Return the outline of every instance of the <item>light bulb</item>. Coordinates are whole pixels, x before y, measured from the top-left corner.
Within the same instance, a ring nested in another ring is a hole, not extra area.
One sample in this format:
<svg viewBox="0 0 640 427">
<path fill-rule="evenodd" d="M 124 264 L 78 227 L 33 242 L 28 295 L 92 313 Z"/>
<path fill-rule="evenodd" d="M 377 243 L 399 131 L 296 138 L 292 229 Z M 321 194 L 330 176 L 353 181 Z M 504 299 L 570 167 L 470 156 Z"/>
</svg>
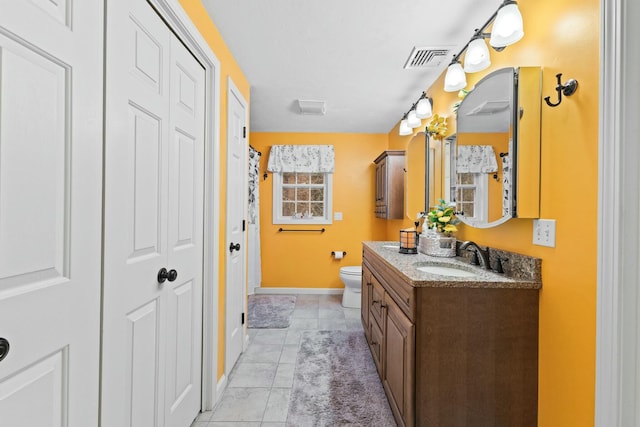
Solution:
<svg viewBox="0 0 640 427">
<path fill-rule="evenodd" d="M 522 16 L 515 1 L 507 1 L 498 11 L 494 22 L 492 28 L 490 40 L 490 45 L 495 48 L 501 48 L 512 44 L 520 40 L 524 36 L 523 27 L 523 21 Z"/>
<path fill-rule="evenodd" d="M 432 116 L 432 106 L 430 100 L 427 98 L 423 98 L 418 101 L 418 102 L 415 109 L 416 113 L 416 116 L 421 119 L 428 118 Z"/>
<path fill-rule="evenodd" d="M 408 113 L 407 118 L 407 123 L 409 127 L 414 128 L 419 127 L 422 123 L 420 118 L 418 118 L 415 109 L 413 109 Z"/>
<path fill-rule="evenodd" d="M 412 128 L 408 125 L 407 120 L 408 119 L 402 119 L 400 123 L 399 130 L 399 135 L 404 136 L 405 136 L 409 135 L 413 133 Z"/>
<path fill-rule="evenodd" d="M 472 40 L 469 44 L 465 55 L 464 64 L 464 72 L 476 72 L 481 71 L 489 67 L 491 63 L 490 60 L 490 56 L 488 48 L 483 38 L 481 37 Z"/>
<path fill-rule="evenodd" d="M 467 85 L 465 72 L 459 62 L 455 62 L 450 64 L 445 75 L 444 90 L 448 92 L 454 92 L 458 91 L 462 89 Z"/>
</svg>

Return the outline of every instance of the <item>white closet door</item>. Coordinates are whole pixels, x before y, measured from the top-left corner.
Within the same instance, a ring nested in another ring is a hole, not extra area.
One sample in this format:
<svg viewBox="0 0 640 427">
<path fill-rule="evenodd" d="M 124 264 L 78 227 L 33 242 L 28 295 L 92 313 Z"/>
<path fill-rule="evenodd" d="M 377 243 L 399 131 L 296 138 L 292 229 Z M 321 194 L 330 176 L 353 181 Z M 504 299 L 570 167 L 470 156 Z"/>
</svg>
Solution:
<svg viewBox="0 0 640 427">
<path fill-rule="evenodd" d="M 0 426 L 63 426 L 80 427 L 96 425 L 98 421 L 102 179 L 102 0 L 20 1 L 0 0 L 0 360 Z"/>
<path fill-rule="evenodd" d="M 177 270 L 178 274 L 176 281 L 166 283 L 165 288 L 167 295 L 166 364 L 165 395 L 166 427 L 188 427 L 200 408 L 201 389 L 202 319 L 202 302 L 204 178 L 204 141 L 205 73 L 202 67 L 178 39 L 174 35 L 171 42 L 171 66 L 169 158 L 168 268 Z"/>
<path fill-rule="evenodd" d="M 108 2 L 107 19 L 104 295 L 102 423 L 106 426 L 187 426 L 197 415 L 200 405 L 202 290 L 204 91 L 204 71 L 145 0 Z M 158 278 L 162 268 L 168 272 L 168 279 Z"/>
</svg>

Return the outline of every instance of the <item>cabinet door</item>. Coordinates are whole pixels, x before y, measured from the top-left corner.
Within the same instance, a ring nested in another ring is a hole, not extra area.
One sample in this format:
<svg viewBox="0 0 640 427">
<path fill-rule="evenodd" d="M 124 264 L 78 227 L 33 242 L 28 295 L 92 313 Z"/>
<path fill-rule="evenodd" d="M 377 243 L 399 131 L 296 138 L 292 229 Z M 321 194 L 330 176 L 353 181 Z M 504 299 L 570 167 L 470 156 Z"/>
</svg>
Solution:
<svg viewBox="0 0 640 427">
<path fill-rule="evenodd" d="M 362 323 L 365 333 L 368 342 L 371 343 L 370 328 L 370 318 L 369 309 L 371 302 L 371 292 L 372 285 L 371 281 L 372 275 L 369 269 L 365 266 L 363 266 L 361 300 L 361 315 Z"/>
<path fill-rule="evenodd" d="M 383 384 L 388 396 L 390 405 L 397 419 L 402 419 L 405 426 L 414 426 L 414 377 L 415 355 L 415 331 L 414 326 L 389 296 L 385 295 L 384 309 L 385 313 L 383 354 L 381 358 L 384 362 L 383 375 Z"/>
<path fill-rule="evenodd" d="M 382 218 L 386 218 L 387 214 L 387 203 L 386 199 L 387 189 L 387 163 L 386 159 L 382 159 L 379 163 L 376 164 L 376 183 L 375 187 L 376 201 L 376 206 L 375 210 L 376 214 L 376 217 Z"/>
<path fill-rule="evenodd" d="M 383 369 L 384 363 L 383 356 L 384 336 L 382 331 L 378 324 L 373 320 L 370 325 L 370 336 L 371 334 L 370 347 L 371 351 L 376 368 L 380 377 L 383 378 L 384 374 Z"/>
</svg>

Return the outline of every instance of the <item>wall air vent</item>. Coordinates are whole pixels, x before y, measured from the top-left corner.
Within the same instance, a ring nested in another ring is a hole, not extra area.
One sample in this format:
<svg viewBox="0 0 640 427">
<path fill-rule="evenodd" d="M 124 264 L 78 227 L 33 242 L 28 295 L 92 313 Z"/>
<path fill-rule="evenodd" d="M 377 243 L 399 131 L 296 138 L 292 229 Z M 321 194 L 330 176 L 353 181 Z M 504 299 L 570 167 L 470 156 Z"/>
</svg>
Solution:
<svg viewBox="0 0 640 427">
<path fill-rule="evenodd" d="M 408 69 L 431 68 L 440 66 L 442 63 L 451 59 L 450 48 L 440 48 L 418 47 L 414 47 L 411 52 L 404 66 L 404 69 Z"/>
</svg>

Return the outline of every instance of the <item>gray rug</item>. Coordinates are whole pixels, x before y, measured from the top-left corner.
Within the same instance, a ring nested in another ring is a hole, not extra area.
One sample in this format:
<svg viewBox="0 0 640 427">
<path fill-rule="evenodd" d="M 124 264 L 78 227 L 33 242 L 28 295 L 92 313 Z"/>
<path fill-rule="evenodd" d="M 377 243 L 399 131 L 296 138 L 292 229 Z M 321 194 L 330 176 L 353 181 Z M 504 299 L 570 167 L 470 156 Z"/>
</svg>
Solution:
<svg viewBox="0 0 640 427">
<path fill-rule="evenodd" d="M 290 323 L 290 317 L 295 307 L 296 297 L 291 295 L 250 295 L 248 298 L 248 328 L 273 328 L 275 329 L 288 328 Z"/>
<path fill-rule="evenodd" d="M 297 427 L 361 426 L 390 427 L 396 425 L 365 338 L 362 331 L 305 331 L 301 338 L 301 346 L 296 363 L 293 386 L 290 399 L 286 426 Z"/>
</svg>

